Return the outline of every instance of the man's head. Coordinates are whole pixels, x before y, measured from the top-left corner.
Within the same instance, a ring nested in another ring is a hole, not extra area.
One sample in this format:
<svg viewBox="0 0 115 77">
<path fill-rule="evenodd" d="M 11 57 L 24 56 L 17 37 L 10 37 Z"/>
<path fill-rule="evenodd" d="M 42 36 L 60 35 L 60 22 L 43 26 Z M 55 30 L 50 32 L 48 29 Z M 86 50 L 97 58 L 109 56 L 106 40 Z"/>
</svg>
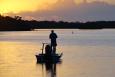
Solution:
<svg viewBox="0 0 115 77">
<path fill-rule="evenodd" d="M 54 30 L 51 30 L 51 33 L 54 33 Z"/>
</svg>

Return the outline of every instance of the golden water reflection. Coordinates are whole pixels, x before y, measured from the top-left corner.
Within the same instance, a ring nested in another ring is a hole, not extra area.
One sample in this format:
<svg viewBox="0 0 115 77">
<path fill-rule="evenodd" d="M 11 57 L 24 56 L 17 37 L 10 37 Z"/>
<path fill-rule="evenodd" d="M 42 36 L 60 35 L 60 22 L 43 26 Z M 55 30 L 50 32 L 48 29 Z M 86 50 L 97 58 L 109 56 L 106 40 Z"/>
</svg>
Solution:
<svg viewBox="0 0 115 77">
<path fill-rule="evenodd" d="M 28 76 L 28 72 L 29 73 L 31 73 L 29 76 L 32 77 L 36 75 L 37 76 L 36 74 L 40 74 L 38 73 L 40 72 L 36 73 L 36 69 L 35 62 L 36 64 L 35 56 L 34 56 L 37 51 L 38 53 L 39 45 L 34 45 L 30 43 L 13 42 L 0 42 L 0 77 L 23 77 Z"/>
<path fill-rule="evenodd" d="M 36 53 L 40 53 L 41 45 L 39 42 L 35 43 L 36 42 L 21 42 L 3 41 L 1 42 L 0 43 L 0 77 L 114 77 L 115 65 L 115 47 L 113 46 L 100 45 L 100 46 L 76 45 L 66 45 L 58 46 L 57 48 L 58 52 L 63 52 L 62 61 L 64 63 L 60 64 L 48 64 L 41 66 L 43 65 L 36 64 L 36 60 L 35 55 Z"/>
<path fill-rule="evenodd" d="M 44 64 L 39 64 L 41 65 L 37 64 L 42 67 L 42 71 L 41 69 L 42 73 L 42 77 L 57 77 L 57 67 L 60 65 L 55 63 L 54 64 L 50 63 L 46 63 Z"/>
</svg>

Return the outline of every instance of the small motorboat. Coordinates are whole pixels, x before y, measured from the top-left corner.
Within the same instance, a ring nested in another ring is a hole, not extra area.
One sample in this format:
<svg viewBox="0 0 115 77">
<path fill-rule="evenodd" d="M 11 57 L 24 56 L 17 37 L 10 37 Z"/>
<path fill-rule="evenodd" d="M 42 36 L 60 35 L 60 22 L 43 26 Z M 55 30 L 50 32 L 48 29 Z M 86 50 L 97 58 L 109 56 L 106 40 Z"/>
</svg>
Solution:
<svg viewBox="0 0 115 77">
<path fill-rule="evenodd" d="M 45 54 L 44 52 L 44 48 L 45 44 L 47 44 L 46 46 L 52 47 L 51 46 L 46 43 L 44 43 L 43 44 L 42 49 L 42 53 L 38 54 L 39 55 L 35 55 L 37 60 L 37 63 L 56 63 L 61 62 L 61 58 L 63 54 L 63 53 L 58 54 L 56 53 L 50 53 L 48 49 L 45 50 Z M 51 52 L 52 52 L 52 51 L 51 50 Z M 47 54 L 47 52 L 48 52 L 48 53 Z"/>
<path fill-rule="evenodd" d="M 61 61 L 61 59 L 62 53 L 60 54 L 53 54 L 49 56 L 45 55 L 47 54 L 42 54 L 36 55 L 37 61 L 37 63 L 46 63 L 47 62 L 52 63 L 56 63 Z"/>
</svg>

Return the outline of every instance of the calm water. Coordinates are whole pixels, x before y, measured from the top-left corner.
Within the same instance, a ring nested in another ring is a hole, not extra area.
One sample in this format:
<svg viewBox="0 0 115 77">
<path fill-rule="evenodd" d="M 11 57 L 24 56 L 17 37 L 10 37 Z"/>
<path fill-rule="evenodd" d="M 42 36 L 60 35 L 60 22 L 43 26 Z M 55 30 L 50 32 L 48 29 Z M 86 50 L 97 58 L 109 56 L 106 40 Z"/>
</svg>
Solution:
<svg viewBox="0 0 115 77">
<path fill-rule="evenodd" d="M 44 65 L 36 64 L 36 60 L 35 55 L 36 54 L 41 52 L 42 42 L 50 42 L 48 37 L 50 30 L 27 31 L 25 33 L 24 31 L 20 32 L 0 32 L 0 77 L 114 77 L 115 73 L 115 30 L 111 29 L 106 30 L 106 29 L 103 30 L 55 30 L 55 31 L 58 35 L 58 45 L 57 49 L 58 53 L 59 53 L 63 52 L 62 63 L 54 65 L 50 65 L 49 64 L 50 68 L 45 68 L 48 66 Z"/>
</svg>

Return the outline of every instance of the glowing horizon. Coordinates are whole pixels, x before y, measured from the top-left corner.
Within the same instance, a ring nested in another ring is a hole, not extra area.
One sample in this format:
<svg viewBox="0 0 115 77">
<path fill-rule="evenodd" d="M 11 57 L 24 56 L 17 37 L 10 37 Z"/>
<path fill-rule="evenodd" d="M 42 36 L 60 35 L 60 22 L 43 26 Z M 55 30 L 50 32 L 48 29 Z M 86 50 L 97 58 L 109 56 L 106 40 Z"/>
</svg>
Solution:
<svg viewBox="0 0 115 77">
<path fill-rule="evenodd" d="M 30 11 L 33 12 L 38 10 L 42 10 L 50 8 L 47 6 L 55 2 L 55 0 L 53 1 L 39 0 L 36 1 L 32 0 L 27 1 L 29 0 L 18 0 L 20 1 L 14 0 L 2 0 L 0 3 L 0 12 L 1 14 L 8 13 L 17 13 Z"/>
<path fill-rule="evenodd" d="M 0 3 L 0 8 L 1 6 L 0 11 L 1 14 L 8 13 L 18 13 L 30 11 L 32 12 L 42 10 L 49 9 L 50 7 L 50 5 L 55 4 L 53 3 L 57 3 L 55 2 L 60 0 L 52 0 L 54 1 L 48 0 L 36 0 L 38 1 L 31 0 L 27 1 L 29 0 L 18 0 L 20 1 L 14 0 L 1 0 Z M 75 0 L 75 4 L 76 2 L 78 4 L 84 2 L 85 1 L 89 2 L 96 1 L 98 0 Z M 115 3 L 115 1 L 113 0 L 104 0 L 105 1 L 109 3 Z M 102 0 L 100 0 L 100 1 L 104 1 Z"/>
</svg>

